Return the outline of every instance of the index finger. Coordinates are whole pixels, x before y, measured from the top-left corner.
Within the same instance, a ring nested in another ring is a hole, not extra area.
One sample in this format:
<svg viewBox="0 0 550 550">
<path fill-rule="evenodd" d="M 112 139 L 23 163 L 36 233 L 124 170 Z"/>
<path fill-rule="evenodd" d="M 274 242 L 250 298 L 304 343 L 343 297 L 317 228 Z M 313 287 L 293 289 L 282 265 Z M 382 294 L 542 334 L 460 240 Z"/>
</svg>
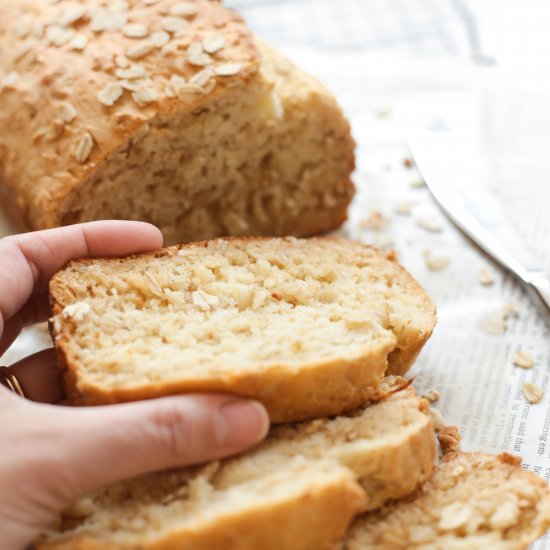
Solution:
<svg viewBox="0 0 550 550">
<path fill-rule="evenodd" d="M 155 250 L 162 247 L 162 234 L 155 226 L 143 222 L 109 221 L 98 221 L 54 229 L 22 234 L 0 239 L 0 334 L 3 324 L 19 311 L 33 293 L 44 290 L 50 278 L 70 260 L 87 257 L 116 256 Z"/>
</svg>

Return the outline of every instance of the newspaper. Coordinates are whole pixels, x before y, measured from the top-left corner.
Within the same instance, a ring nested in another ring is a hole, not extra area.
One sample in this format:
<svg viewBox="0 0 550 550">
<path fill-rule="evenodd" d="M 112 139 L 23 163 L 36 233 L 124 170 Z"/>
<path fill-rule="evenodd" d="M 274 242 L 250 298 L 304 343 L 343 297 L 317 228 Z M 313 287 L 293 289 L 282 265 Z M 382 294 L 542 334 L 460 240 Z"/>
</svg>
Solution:
<svg viewBox="0 0 550 550">
<path fill-rule="evenodd" d="M 461 59 L 438 58 L 422 59 L 389 53 L 340 51 L 330 52 L 301 44 L 289 47 L 283 43 L 279 46 L 300 64 L 321 78 L 336 94 L 350 120 L 357 143 L 356 196 L 350 210 L 349 222 L 337 233 L 387 249 L 395 249 L 402 263 L 410 270 L 436 302 L 439 311 L 437 328 L 411 371 L 419 394 L 433 387 L 442 394 L 436 405 L 448 423 L 460 426 L 463 449 L 497 453 L 504 451 L 523 456 L 523 467 L 550 481 L 550 332 L 519 285 L 471 243 L 441 213 L 415 168 L 408 161 L 407 135 L 434 114 L 445 117 L 451 128 L 471 137 L 485 151 L 492 168 L 486 189 L 499 201 L 509 217 L 511 225 L 542 268 L 550 271 L 550 208 L 549 111 L 545 116 L 544 90 L 519 89 L 514 80 L 490 67 L 479 67 Z M 24 355 L 52 345 L 43 328 L 28 328 L 0 360 L 0 364 L 10 364 Z M 541 402 L 529 404 L 521 390 L 524 381 L 532 382 L 544 390 Z M 520 369 L 512 363 L 516 351 L 526 352 L 535 359 L 533 369 Z M 504 305 L 514 303 L 519 311 L 508 316 L 505 329 L 498 328 Z M 0 236 L 14 231 L 0 216 Z M 550 550 L 547 536 L 532 547 Z M 489 272 L 492 284 L 480 283 L 481 272 Z"/>
</svg>

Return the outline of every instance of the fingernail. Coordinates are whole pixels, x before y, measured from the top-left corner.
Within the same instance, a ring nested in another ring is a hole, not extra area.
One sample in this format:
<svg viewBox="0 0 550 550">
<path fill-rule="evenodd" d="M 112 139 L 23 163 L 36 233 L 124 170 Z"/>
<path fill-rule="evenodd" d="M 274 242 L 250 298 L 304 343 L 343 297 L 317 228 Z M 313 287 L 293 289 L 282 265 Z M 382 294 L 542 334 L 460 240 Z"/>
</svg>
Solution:
<svg viewBox="0 0 550 550">
<path fill-rule="evenodd" d="M 233 447 L 245 447 L 258 442 L 264 438 L 269 428 L 269 419 L 264 407 L 259 402 L 248 400 L 236 400 L 225 404 L 221 407 L 220 411 L 222 419 L 222 428 L 220 431 L 220 442 L 222 446 Z"/>
</svg>

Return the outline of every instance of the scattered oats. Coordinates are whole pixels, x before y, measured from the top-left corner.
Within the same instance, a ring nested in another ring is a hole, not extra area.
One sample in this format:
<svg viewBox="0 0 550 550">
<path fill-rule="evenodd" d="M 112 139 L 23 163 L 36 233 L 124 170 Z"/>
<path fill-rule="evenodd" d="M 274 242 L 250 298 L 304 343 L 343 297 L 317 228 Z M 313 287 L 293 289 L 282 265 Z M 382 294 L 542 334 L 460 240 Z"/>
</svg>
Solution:
<svg viewBox="0 0 550 550">
<path fill-rule="evenodd" d="M 59 25 L 65 27 L 72 25 L 84 17 L 87 13 L 87 8 L 83 4 L 78 6 L 73 6 L 65 10 L 60 16 L 56 22 Z"/>
<path fill-rule="evenodd" d="M 65 102 L 58 104 L 55 108 L 54 113 L 55 117 L 66 123 L 71 123 L 77 116 L 77 111 L 75 107 L 69 102 Z"/>
<path fill-rule="evenodd" d="M 433 407 L 430 407 L 429 410 L 433 423 L 435 431 L 439 431 L 447 426 L 448 424 L 439 410 Z"/>
<path fill-rule="evenodd" d="M 158 95 L 156 90 L 149 84 L 141 82 L 138 85 L 136 89 L 132 94 L 132 97 L 138 105 L 143 106 L 158 100 Z"/>
<path fill-rule="evenodd" d="M 142 66 L 137 64 L 132 64 L 129 68 L 123 69 L 120 68 L 115 70 L 115 74 L 118 78 L 126 80 L 133 80 L 143 78 L 146 74 L 145 70 Z"/>
<path fill-rule="evenodd" d="M 169 97 L 177 96 L 179 100 L 186 102 L 191 98 L 188 96 L 193 96 L 197 94 L 204 94 L 204 91 L 202 87 L 192 84 L 186 83 L 182 78 L 180 82 L 179 80 L 180 77 L 172 77 L 172 78 L 167 89 L 173 93 L 168 93 Z"/>
<path fill-rule="evenodd" d="M 119 31 L 126 25 L 128 18 L 127 13 L 115 13 L 102 8 L 96 8 L 91 10 L 91 23 L 90 27 L 93 32 L 114 31 Z"/>
<path fill-rule="evenodd" d="M 89 132 L 85 132 L 81 137 L 77 144 L 74 155 L 76 159 L 79 164 L 84 164 L 89 157 L 94 145 L 94 141 L 92 136 Z"/>
<path fill-rule="evenodd" d="M 97 99 L 104 105 L 110 107 L 114 105 L 122 96 L 124 92 L 122 86 L 118 83 L 110 83 L 101 90 L 97 95 Z"/>
<path fill-rule="evenodd" d="M 426 186 L 425 181 L 422 179 L 415 179 L 417 180 L 412 180 L 409 184 L 410 187 L 413 188 L 421 188 Z"/>
<path fill-rule="evenodd" d="M 505 530 L 517 524 L 519 511 L 517 501 L 513 500 L 509 500 L 501 503 L 489 519 L 489 522 L 492 528 L 498 530 Z"/>
<path fill-rule="evenodd" d="M 216 86 L 216 80 L 212 79 L 206 83 L 202 88 L 202 90 L 203 94 L 207 95 L 211 93 L 215 88 Z"/>
<path fill-rule="evenodd" d="M 176 4 L 172 7 L 170 11 L 171 15 L 176 16 L 184 17 L 189 16 L 196 14 L 197 10 L 196 6 L 189 2 L 181 2 Z"/>
<path fill-rule="evenodd" d="M 521 351 L 514 352 L 513 360 L 513 364 L 517 367 L 524 369 L 529 369 L 534 367 L 534 359 L 530 355 L 526 353 Z"/>
<path fill-rule="evenodd" d="M 395 208 L 395 212 L 400 215 L 407 216 L 411 214 L 412 210 L 412 205 L 409 201 L 405 203 L 400 203 L 396 204 Z"/>
<path fill-rule="evenodd" d="M 519 310 L 520 308 L 518 304 L 510 302 L 508 302 L 503 305 L 502 313 L 504 319 L 507 319 L 512 316 L 516 316 L 519 314 Z"/>
<path fill-rule="evenodd" d="M 409 169 L 413 167 L 414 163 L 414 161 L 410 158 L 405 158 L 403 161 L 403 163 L 404 167 L 409 168 Z"/>
<path fill-rule="evenodd" d="M 158 297 L 164 298 L 164 293 L 157 280 L 149 272 L 145 272 L 144 275 L 146 283 L 149 288 L 153 293 L 155 295 Z"/>
<path fill-rule="evenodd" d="M 525 398 L 529 403 L 534 404 L 538 403 L 542 399 L 543 395 L 543 390 L 536 385 L 530 382 L 524 382 L 522 386 L 522 392 Z"/>
<path fill-rule="evenodd" d="M 87 314 L 90 313 L 91 309 L 90 305 L 83 301 L 78 301 L 65 307 L 62 312 L 62 317 L 67 318 L 71 318 L 77 321 L 82 321 Z"/>
<path fill-rule="evenodd" d="M 194 56 L 199 55 L 204 53 L 203 47 L 201 42 L 194 41 L 189 44 L 187 48 L 187 52 L 188 56 Z"/>
<path fill-rule="evenodd" d="M 125 25 L 122 30 L 122 32 L 126 37 L 131 38 L 142 38 L 146 37 L 149 33 L 148 27 L 144 24 L 140 23 L 131 23 Z"/>
<path fill-rule="evenodd" d="M 443 226 L 436 220 L 432 218 L 421 218 L 417 220 L 417 225 L 430 232 L 437 233 L 442 232 Z"/>
<path fill-rule="evenodd" d="M 164 45 L 161 50 L 161 55 L 164 57 L 171 55 L 177 52 L 177 45 L 171 43 L 167 43 L 169 44 Z"/>
<path fill-rule="evenodd" d="M 166 17 L 162 19 L 161 25 L 162 29 L 170 33 L 176 33 L 180 31 L 186 30 L 190 24 L 186 20 L 175 17 Z"/>
<path fill-rule="evenodd" d="M 69 47 L 74 50 L 81 50 L 79 51 L 85 50 L 88 44 L 88 40 L 87 36 L 83 35 L 84 34 L 77 33 L 71 40 L 69 43 Z"/>
<path fill-rule="evenodd" d="M 169 42 L 170 38 L 170 36 L 167 32 L 163 31 L 157 31 L 152 34 L 150 38 L 152 44 L 156 47 L 161 47 L 165 45 Z"/>
<path fill-rule="evenodd" d="M 441 509 L 441 514 L 438 526 L 441 531 L 449 531 L 460 528 L 466 525 L 472 516 L 472 510 L 470 507 L 459 502 L 454 502 Z"/>
<path fill-rule="evenodd" d="M 434 402 L 438 401 L 440 398 L 440 394 L 436 389 L 432 388 L 430 388 L 424 393 L 423 397 L 427 399 L 428 401 L 433 403 Z"/>
<path fill-rule="evenodd" d="M 212 54 L 215 53 L 224 48 L 225 44 L 225 38 L 220 34 L 212 34 L 203 38 L 202 42 L 202 46 L 205 52 Z"/>
<path fill-rule="evenodd" d="M 433 256 L 429 254 L 425 256 L 425 262 L 428 269 L 432 271 L 438 271 L 448 267 L 451 261 L 449 257 L 443 256 Z"/>
<path fill-rule="evenodd" d="M 377 234 L 374 235 L 373 242 L 374 246 L 375 246 L 380 249 L 386 250 L 393 246 L 396 242 L 390 237 L 385 235 L 381 235 L 377 233 Z"/>
<path fill-rule="evenodd" d="M 119 83 L 122 88 L 126 90 L 132 91 L 132 92 L 137 90 L 141 83 L 141 81 L 137 80 L 131 80 L 133 81 L 125 80 L 120 80 Z"/>
<path fill-rule="evenodd" d="M 365 229 L 375 231 L 380 231 L 389 226 L 390 220 L 386 217 L 379 211 L 371 211 L 368 217 L 364 219 L 360 222 L 361 229 Z"/>
<path fill-rule="evenodd" d="M 191 64 L 191 65 L 200 66 L 205 66 L 211 64 L 213 61 L 211 57 L 206 53 L 200 53 L 202 54 L 195 55 L 191 55 L 187 57 L 187 62 Z"/>
<path fill-rule="evenodd" d="M 493 274 L 490 270 L 486 269 L 484 269 L 480 271 L 479 276 L 479 281 L 482 285 L 486 286 L 489 286 L 494 284 L 494 278 Z"/>
<path fill-rule="evenodd" d="M 143 0 L 144 4 L 148 6 L 156 4 L 161 0 Z"/>
<path fill-rule="evenodd" d="M 219 300 L 216 296 L 208 294 L 199 290 L 192 292 L 192 300 L 194 304 L 198 306 L 201 310 L 206 311 L 212 310 L 219 304 Z"/>
<path fill-rule="evenodd" d="M 485 332 L 489 334 L 495 335 L 499 335 L 505 333 L 507 329 L 507 326 L 504 320 L 502 313 L 499 311 L 495 312 L 491 312 L 482 318 L 479 325 L 481 329 Z"/>
<path fill-rule="evenodd" d="M 386 107 L 385 107 L 377 110 L 377 113 L 378 117 L 383 118 L 384 118 L 390 115 L 391 113 L 391 109 Z"/>
<path fill-rule="evenodd" d="M 70 42 L 74 37 L 76 33 L 73 29 L 69 29 L 56 25 L 52 25 L 54 26 L 49 26 L 46 30 L 46 40 L 48 45 L 62 46 Z"/>
<path fill-rule="evenodd" d="M 20 76 L 16 71 L 12 71 L 5 75 L 0 82 L 0 88 L 6 88 L 15 86 L 19 81 L 20 77 Z"/>
<path fill-rule="evenodd" d="M 207 85 L 208 81 L 214 76 L 214 72 L 209 68 L 205 68 L 197 73 L 189 80 L 189 84 L 201 87 L 201 88 Z"/>
<path fill-rule="evenodd" d="M 126 56 L 122 55 L 117 55 L 114 60 L 116 65 L 120 68 L 122 69 L 126 69 L 130 66 L 130 62 Z"/>
<path fill-rule="evenodd" d="M 145 41 L 131 47 L 127 52 L 127 56 L 131 59 L 139 59 L 145 56 L 151 52 L 154 48 L 153 44 L 147 41 Z"/>
<path fill-rule="evenodd" d="M 214 67 L 214 71 L 216 75 L 221 76 L 232 76 L 237 74 L 241 71 L 242 65 L 239 63 L 224 63 L 226 64 L 221 64 Z"/>
<path fill-rule="evenodd" d="M 65 130 L 65 124 L 59 120 L 54 121 L 45 134 L 46 140 L 50 141 L 54 141 L 60 138 L 63 134 Z"/>
</svg>

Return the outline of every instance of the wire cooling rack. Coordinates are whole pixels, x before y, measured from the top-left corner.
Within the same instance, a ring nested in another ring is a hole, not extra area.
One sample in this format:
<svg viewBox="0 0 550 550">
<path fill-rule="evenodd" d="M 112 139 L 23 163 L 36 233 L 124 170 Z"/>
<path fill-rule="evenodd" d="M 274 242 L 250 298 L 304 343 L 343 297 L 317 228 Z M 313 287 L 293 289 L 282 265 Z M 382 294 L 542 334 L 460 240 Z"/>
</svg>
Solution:
<svg viewBox="0 0 550 550">
<path fill-rule="evenodd" d="M 252 29 L 273 44 L 286 47 L 307 46 L 336 50 L 362 49 L 366 50 L 381 49 L 407 52 L 420 55 L 446 54 L 471 57 L 475 60 L 480 58 L 479 41 L 475 20 L 465 0 L 225 0 L 225 5 L 237 9 L 245 18 Z"/>
</svg>

